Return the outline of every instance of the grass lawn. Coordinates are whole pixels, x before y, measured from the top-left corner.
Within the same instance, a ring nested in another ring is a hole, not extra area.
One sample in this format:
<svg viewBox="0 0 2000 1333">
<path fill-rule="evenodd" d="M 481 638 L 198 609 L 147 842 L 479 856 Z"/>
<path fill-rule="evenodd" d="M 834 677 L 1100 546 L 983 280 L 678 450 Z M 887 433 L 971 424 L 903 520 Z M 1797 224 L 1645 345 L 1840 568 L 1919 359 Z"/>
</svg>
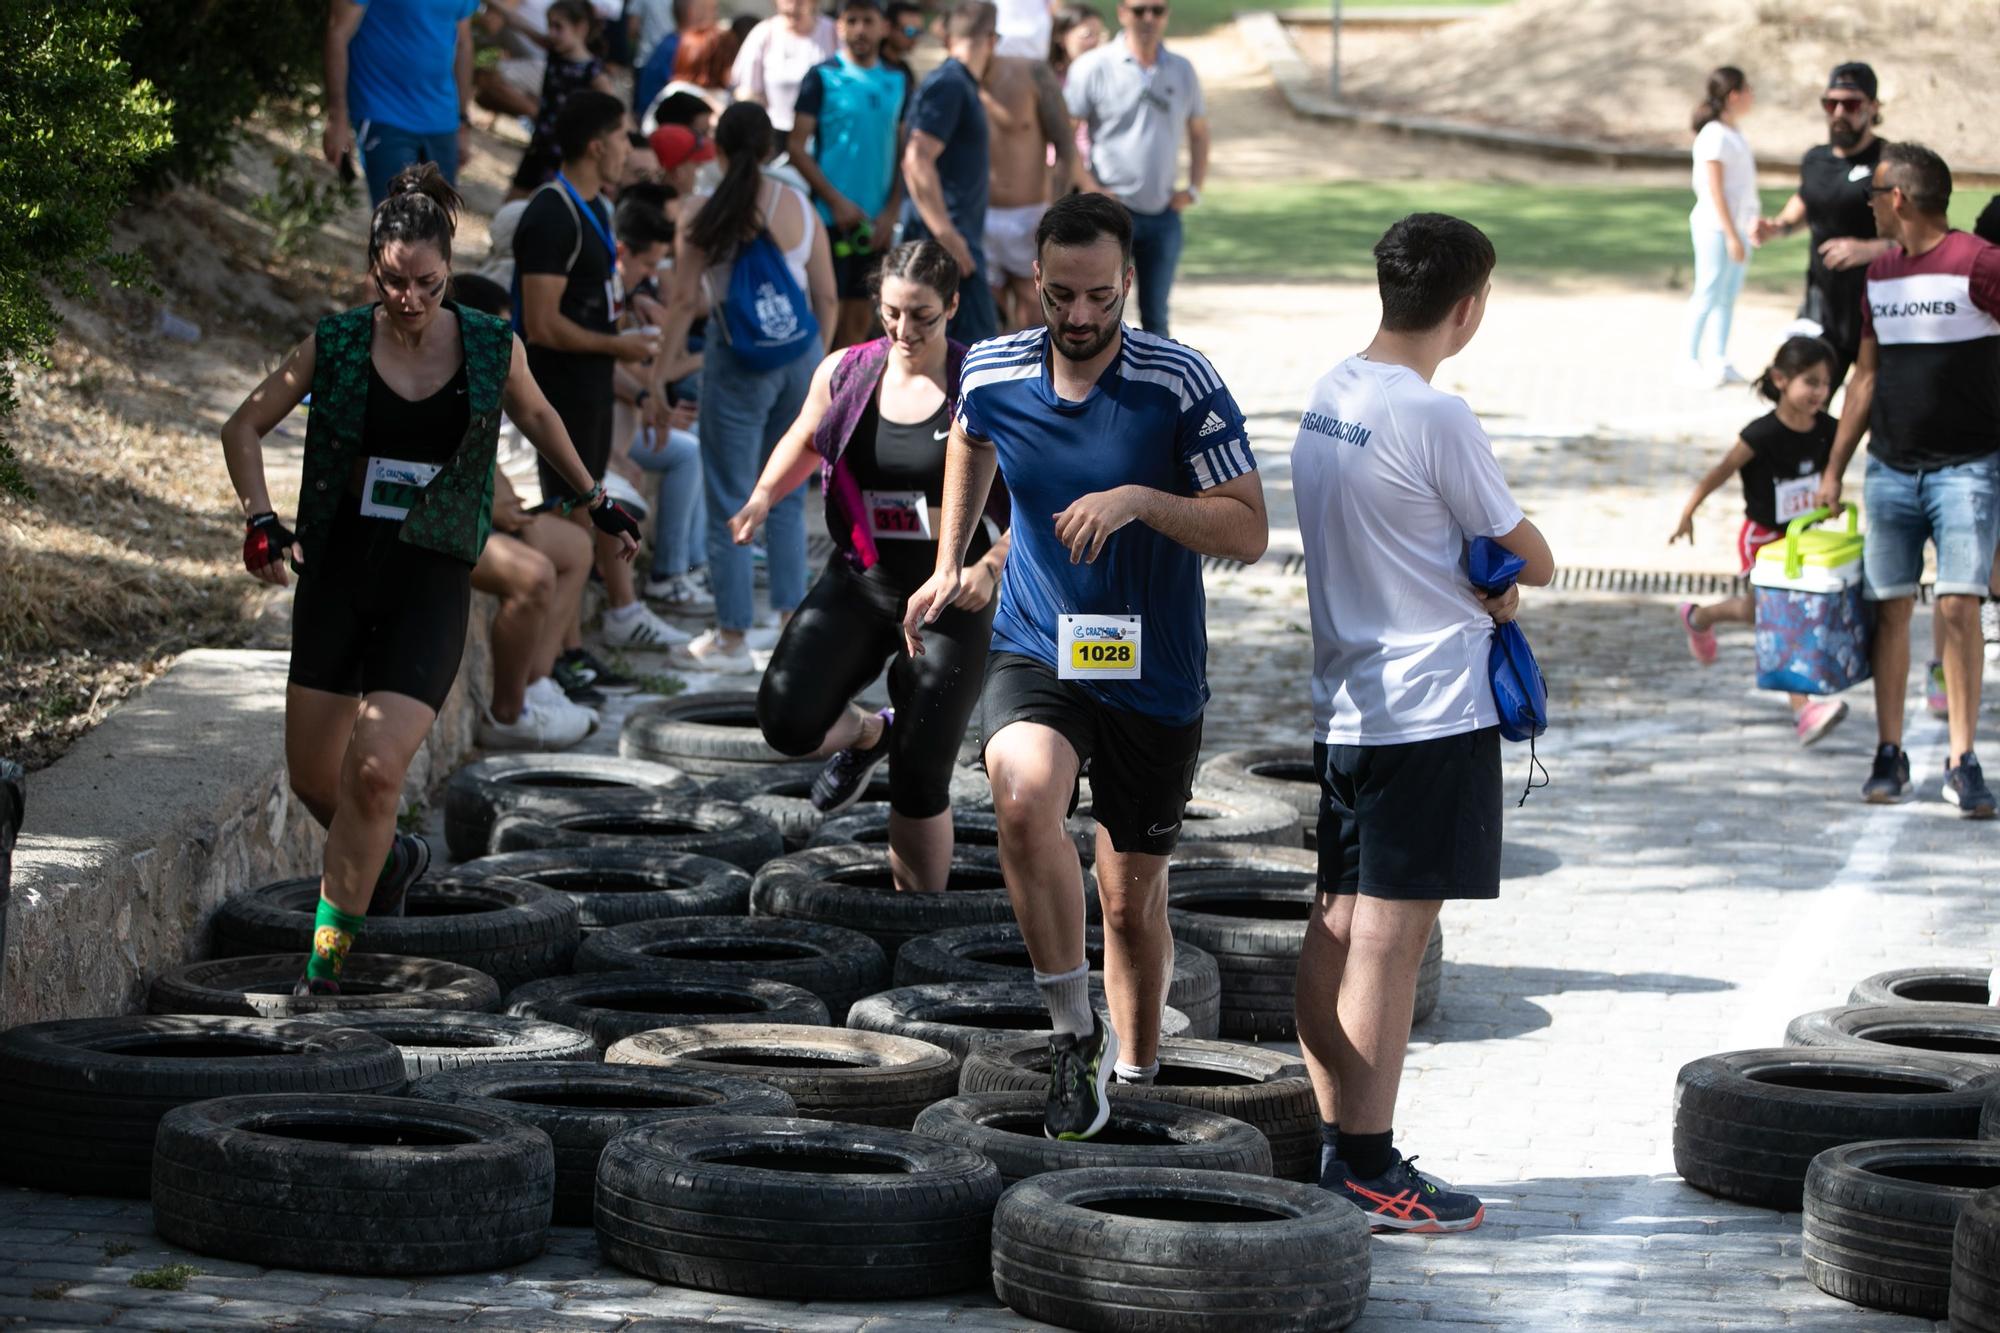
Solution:
<svg viewBox="0 0 2000 1333">
<path fill-rule="evenodd" d="M 1263 4 L 1251 0 L 1173 0 L 1168 39 L 1170 46 L 1174 35 L 1192 35 L 1229 22 L 1239 13 L 1260 10 L 1322 9 L 1331 14 L 1330 0 L 1264 0 Z M 1507 0 L 1351 0 L 1345 5 L 1348 10 L 1364 10 L 1450 7 L 1467 7 L 1505 3 Z M 1108 18 L 1115 12 L 1115 0 L 1092 0 Z"/>
<path fill-rule="evenodd" d="M 1505 277 L 1608 279 L 1664 288 L 1687 286 L 1693 275 L 1687 219 L 1693 196 L 1685 187 L 1555 186 L 1415 180 L 1211 185 L 1189 218 L 1180 273 L 1183 278 L 1319 281 L 1373 281 L 1372 246 L 1389 223 L 1413 211 L 1441 211 L 1472 220 L 1493 239 Z M 1754 251 L 1746 285 L 1766 291 L 1793 291 L 1803 279 L 1806 238 L 1801 234 Z M 1954 222 L 1968 228 L 1986 196 L 1978 191 L 1955 201 Z M 1791 192 L 1788 188 L 1764 191 L 1765 214 L 1778 212 Z"/>
</svg>

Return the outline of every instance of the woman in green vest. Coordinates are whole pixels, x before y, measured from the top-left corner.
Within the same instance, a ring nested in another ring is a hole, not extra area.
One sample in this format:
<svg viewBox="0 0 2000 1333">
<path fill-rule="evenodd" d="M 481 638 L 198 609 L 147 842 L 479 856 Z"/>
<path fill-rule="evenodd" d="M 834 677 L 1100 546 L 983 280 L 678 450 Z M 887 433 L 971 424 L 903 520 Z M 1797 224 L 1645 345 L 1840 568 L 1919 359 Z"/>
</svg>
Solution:
<svg viewBox="0 0 2000 1333">
<path fill-rule="evenodd" d="M 284 587 L 287 562 L 298 575 L 286 709 L 286 755 L 291 788 L 328 833 L 313 946 L 295 995 L 337 994 L 341 965 L 368 912 L 399 916 L 407 889 L 428 867 L 427 845 L 395 828 L 405 776 L 457 674 L 468 620 L 471 571 L 489 534 L 497 437 L 502 410 L 580 496 L 597 528 L 621 538 L 628 561 L 637 551 L 637 525 L 592 480 L 527 368 L 524 347 L 506 322 L 445 299 L 459 197 L 432 163 L 401 172 L 370 222 L 369 267 L 381 301 L 326 318 L 238 408 L 221 432 L 229 473 L 248 517 L 244 561 L 255 578 Z M 295 534 L 273 513 L 261 455 L 261 439 L 306 398 L 312 392 Z"/>
</svg>

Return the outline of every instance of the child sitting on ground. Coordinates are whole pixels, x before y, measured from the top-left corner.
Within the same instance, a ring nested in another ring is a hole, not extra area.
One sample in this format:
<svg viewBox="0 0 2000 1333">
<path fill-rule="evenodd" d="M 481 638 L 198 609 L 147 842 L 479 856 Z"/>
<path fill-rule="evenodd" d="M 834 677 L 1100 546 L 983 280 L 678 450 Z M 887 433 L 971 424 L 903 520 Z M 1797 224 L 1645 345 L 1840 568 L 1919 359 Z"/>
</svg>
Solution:
<svg viewBox="0 0 2000 1333">
<path fill-rule="evenodd" d="M 1774 410 L 1745 426 L 1726 456 L 1697 483 L 1668 542 L 1684 538 L 1693 544 L 1693 517 L 1700 504 L 1734 475 L 1740 479 L 1746 513 L 1736 541 L 1743 574 L 1751 572 L 1759 548 L 1784 538 L 1786 523 L 1814 508 L 1821 474 L 1827 464 L 1838 421 L 1824 410 L 1831 396 L 1835 353 L 1819 337 L 1788 338 L 1754 387 L 1776 405 Z M 1754 624 L 1754 597 L 1747 592 L 1707 606 L 1681 602 L 1678 614 L 1694 658 L 1705 667 L 1717 661 L 1718 647 L 1713 625 L 1724 622 Z M 1799 743 L 1811 746 L 1830 732 L 1849 712 L 1846 702 L 1789 694 Z"/>
</svg>

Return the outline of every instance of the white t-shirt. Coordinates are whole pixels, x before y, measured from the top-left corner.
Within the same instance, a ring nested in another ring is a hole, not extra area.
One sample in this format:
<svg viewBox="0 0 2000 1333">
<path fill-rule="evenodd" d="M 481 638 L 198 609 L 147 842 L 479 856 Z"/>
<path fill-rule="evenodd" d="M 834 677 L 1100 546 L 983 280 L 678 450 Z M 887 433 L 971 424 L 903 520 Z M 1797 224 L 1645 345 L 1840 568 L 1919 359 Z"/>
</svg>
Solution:
<svg viewBox="0 0 2000 1333">
<path fill-rule="evenodd" d="M 792 31 L 786 19 L 776 16 L 759 23 L 745 39 L 732 70 L 731 90 L 765 104 L 774 129 L 785 135 L 792 127 L 800 84 L 810 68 L 836 55 L 838 33 L 832 19 L 821 16 L 816 22 L 812 35 L 802 37 Z"/>
<path fill-rule="evenodd" d="M 1046 61 L 1051 50 L 1052 17 L 1047 0 L 997 0 L 997 30 L 999 38 L 996 55 Z"/>
<path fill-rule="evenodd" d="M 1316 739 L 1332 744 L 1389 745 L 1451 736 L 1498 724 L 1487 672 L 1493 624 L 1472 591 L 1463 563 L 1469 537 L 1504 535 L 1523 520 L 1478 419 L 1462 399 L 1435 389 L 1409 369 L 1351 356 L 1315 383 L 1292 450 L 1293 484 L 1305 555 L 1314 649 L 1313 697 Z"/>
<path fill-rule="evenodd" d="M 1692 225 L 1714 231 L 1722 230 L 1711 189 L 1707 163 L 1719 160 L 1723 167 L 1723 196 L 1740 236 L 1748 243 L 1751 227 L 1761 213 L 1754 154 L 1741 131 L 1718 120 L 1712 120 L 1697 133 L 1693 149 L 1693 185 L 1697 200 L 1690 216 Z"/>
</svg>

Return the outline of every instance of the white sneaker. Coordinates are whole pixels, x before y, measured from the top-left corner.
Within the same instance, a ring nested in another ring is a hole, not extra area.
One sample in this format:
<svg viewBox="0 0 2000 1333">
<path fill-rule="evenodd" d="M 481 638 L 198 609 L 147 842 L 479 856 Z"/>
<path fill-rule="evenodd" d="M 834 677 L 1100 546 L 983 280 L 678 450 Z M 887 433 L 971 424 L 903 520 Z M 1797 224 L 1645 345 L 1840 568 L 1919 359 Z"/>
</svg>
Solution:
<svg viewBox="0 0 2000 1333">
<path fill-rule="evenodd" d="M 686 669 L 726 674 L 754 674 L 757 670 L 747 643 L 740 642 L 733 648 L 726 646 L 717 630 L 711 628 L 703 632 L 674 654 L 673 663 Z"/>
<path fill-rule="evenodd" d="M 689 576 L 683 574 L 650 581 L 644 587 L 643 594 L 646 599 L 660 604 L 671 613 L 684 614 L 700 614 L 712 612 L 714 608 L 713 598 L 702 591 Z"/>
<path fill-rule="evenodd" d="M 596 730 L 601 720 L 597 710 L 569 699 L 552 677 L 543 677 L 527 686 L 526 695 L 544 711 L 558 715 L 571 712 L 581 715 L 586 725 L 586 736 Z"/>
<path fill-rule="evenodd" d="M 1716 366 L 1714 370 L 1715 380 L 1717 387 L 1728 387 L 1750 383 L 1748 378 L 1726 359 Z"/>
<path fill-rule="evenodd" d="M 544 707 L 533 698 L 525 698 L 521 713 L 513 723 L 501 723 L 494 718 L 489 707 L 483 709 L 476 729 L 476 741 L 481 748 L 490 750 L 539 751 L 563 750 L 578 743 L 589 733 L 589 721 L 575 712 L 558 713 Z"/>
<path fill-rule="evenodd" d="M 601 632 L 603 644 L 612 648 L 662 650 L 687 645 L 690 641 L 689 634 L 663 621 L 649 609 L 640 604 L 635 612 L 620 618 L 607 612 L 602 619 Z"/>
</svg>

